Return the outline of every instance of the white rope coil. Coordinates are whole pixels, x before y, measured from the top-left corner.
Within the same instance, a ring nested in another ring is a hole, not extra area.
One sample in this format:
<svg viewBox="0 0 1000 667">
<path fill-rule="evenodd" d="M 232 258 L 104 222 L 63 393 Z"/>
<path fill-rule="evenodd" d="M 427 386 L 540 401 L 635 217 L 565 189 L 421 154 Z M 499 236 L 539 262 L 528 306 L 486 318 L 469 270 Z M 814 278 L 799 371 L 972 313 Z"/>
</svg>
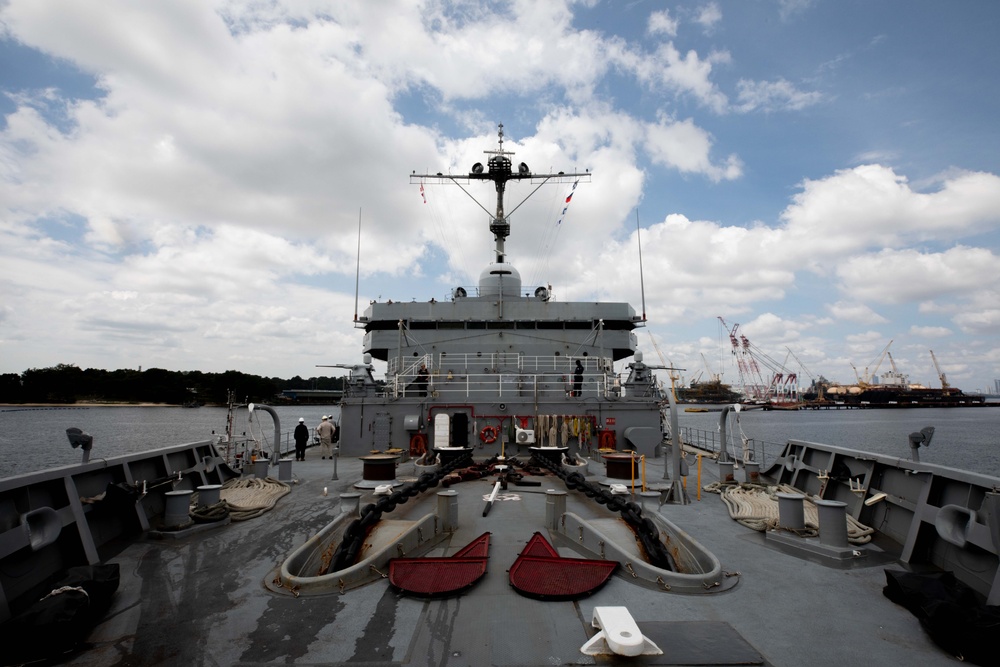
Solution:
<svg viewBox="0 0 1000 667">
<path fill-rule="evenodd" d="M 790 485 L 765 486 L 746 484 L 717 484 L 704 487 L 706 491 L 719 492 L 733 519 L 750 528 L 762 532 L 768 530 L 779 528 L 779 514 L 777 493 L 803 493 Z M 805 530 L 793 531 L 803 536 L 813 536 L 818 535 L 819 524 L 817 507 L 813 496 L 804 493 L 803 509 Z M 852 544 L 861 544 L 869 542 L 875 530 L 859 522 L 850 515 L 846 515 L 848 539 Z"/>
<path fill-rule="evenodd" d="M 229 508 L 231 520 L 237 521 L 254 518 L 273 508 L 277 501 L 291 490 L 289 485 L 278 480 L 269 477 L 262 479 L 233 479 L 225 483 L 220 491 L 221 500 L 225 501 Z"/>
</svg>

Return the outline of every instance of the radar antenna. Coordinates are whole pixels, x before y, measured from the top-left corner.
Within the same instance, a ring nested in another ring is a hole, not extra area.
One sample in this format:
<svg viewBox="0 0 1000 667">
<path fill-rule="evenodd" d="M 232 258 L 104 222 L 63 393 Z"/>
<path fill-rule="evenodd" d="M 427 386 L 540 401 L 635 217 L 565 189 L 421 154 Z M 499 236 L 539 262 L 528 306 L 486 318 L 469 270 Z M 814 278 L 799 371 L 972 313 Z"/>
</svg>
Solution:
<svg viewBox="0 0 1000 667">
<path fill-rule="evenodd" d="M 447 174 L 439 172 L 435 174 L 423 174 L 411 173 L 410 183 L 419 183 L 426 179 L 438 179 L 438 182 L 450 181 L 462 187 L 463 183 L 467 183 L 473 180 L 489 180 L 494 182 L 497 195 L 495 214 L 492 214 L 464 189 L 462 190 L 490 215 L 490 231 L 494 234 L 496 245 L 496 261 L 502 264 L 505 260 L 505 240 L 510 234 L 509 216 L 543 185 L 548 182 L 563 183 L 569 182 L 573 179 L 589 181 L 591 174 L 589 170 L 579 173 L 534 174 L 524 162 L 520 162 L 515 173 L 510 156 L 515 153 L 503 149 L 504 138 L 503 123 L 498 125 L 498 149 L 483 151 L 489 156 L 486 167 L 482 163 L 476 162 L 467 175 Z M 536 188 L 508 213 L 504 207 L 504 195 L 507 182 L 512 180 L 526 180 L 538 184 Z"/>
</svg>

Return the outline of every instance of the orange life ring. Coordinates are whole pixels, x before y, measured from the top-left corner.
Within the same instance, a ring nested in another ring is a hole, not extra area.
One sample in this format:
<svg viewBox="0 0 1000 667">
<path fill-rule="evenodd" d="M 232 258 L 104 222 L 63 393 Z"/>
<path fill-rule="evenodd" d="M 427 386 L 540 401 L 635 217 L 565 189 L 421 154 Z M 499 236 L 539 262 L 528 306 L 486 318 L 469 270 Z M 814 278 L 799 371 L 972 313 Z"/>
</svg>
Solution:
<svg viewBox="0 0 1000 667">
<path fill-rule="evenodd" d="M 499 429 L 495 426 L 485 426 L 480 433 L 480 439 L 485 444 L 490 444 L 495 442 L 499 434 Z"/>
<path fill-rule="evenodd" d="M 425 434 L 421 433 L 416 433 L 411 436 L 410 443 L 410 456 L 420 456 L 426 452 L 427 438 Z"/>
<path fill-rule="evenodd" d="M 605 430 L 600 432 L 599 441 L 599 447 L 602 449 L 616 449 L 616 441 L 615 432 L 610 430 Z"/>
</svg>

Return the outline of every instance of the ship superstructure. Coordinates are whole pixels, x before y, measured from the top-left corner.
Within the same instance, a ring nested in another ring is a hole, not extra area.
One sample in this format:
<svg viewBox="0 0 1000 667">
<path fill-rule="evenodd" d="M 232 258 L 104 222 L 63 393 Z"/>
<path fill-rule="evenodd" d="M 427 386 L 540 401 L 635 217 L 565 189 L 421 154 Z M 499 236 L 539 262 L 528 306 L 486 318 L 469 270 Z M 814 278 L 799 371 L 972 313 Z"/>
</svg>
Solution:
<svg viewBox="0 0 1000 667">
<path fill-rule="evenodd" d="M 379 386 L 364 372 L 356 372 L 342 403 L 343 455 L 364 455 L 373 450 L 404 449 L 416 456 L 435 446 L 495 445 L 498 450 L 502 443 L 565 445 L 571 438 L 576 446 L 629 449 L 650 455 L 663 438 L 659 405 L 664 398 L 649 367 L 642 362 L 634 330 L 644 323 L 629 303 L 556 302 L 550 285 L 524 287 L 518 270 L 508 261 L 505 246 L 511 227 L 503 202 L 509 181 L 526 181 L 539 185 L 589 179 L 590 173 L 533 174 L 523 161 L 514 170 L 510 152 L 503 149 L 503 125 L 499 126 L 499 150 L 490 151 L 486 166 L 476 163 L 468 174 L 411 174 L 411 182 L 455 182 L 491 181 L 496 187 L 496 208 L 488 223 L 496 241 L 494 259 L 481 273 L 476 288 L 456 287 L 447 301 L 405 302 L 373 302 L 359 319 L 364 328 L 365 370 L 373 358 L 387 362 L 386 386 Z M 633 357 L 623 377 L 614 373 L 614 362 Z"/>
</svg>

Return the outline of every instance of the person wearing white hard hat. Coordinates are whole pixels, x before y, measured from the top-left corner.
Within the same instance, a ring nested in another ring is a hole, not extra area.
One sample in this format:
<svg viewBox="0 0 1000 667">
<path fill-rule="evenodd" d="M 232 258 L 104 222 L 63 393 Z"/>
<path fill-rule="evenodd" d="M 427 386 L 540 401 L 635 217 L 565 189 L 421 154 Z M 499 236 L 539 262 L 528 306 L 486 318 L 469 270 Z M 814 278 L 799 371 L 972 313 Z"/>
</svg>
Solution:
<svg viewBox="0 0 1000 667">
<path fill-rule="evenodd" d="M 305 423 L 305 418 L 299 418 L 298 423 L 294 431 L 295 449 L 295 460 L 300 461 L 304 461 L 306 448 L 309 437 L 309 430 Z"/>
<path fill-rule="evenodd" d="M 324 415 L 320 424 L 315 430 L 320 439 L 321 453 L 321 458 L 325 459 L 329 456 L 332 460 L 332 446 L 335 429 L 334 425 L 329 421 L 329 417 Z"/>
</svg>

